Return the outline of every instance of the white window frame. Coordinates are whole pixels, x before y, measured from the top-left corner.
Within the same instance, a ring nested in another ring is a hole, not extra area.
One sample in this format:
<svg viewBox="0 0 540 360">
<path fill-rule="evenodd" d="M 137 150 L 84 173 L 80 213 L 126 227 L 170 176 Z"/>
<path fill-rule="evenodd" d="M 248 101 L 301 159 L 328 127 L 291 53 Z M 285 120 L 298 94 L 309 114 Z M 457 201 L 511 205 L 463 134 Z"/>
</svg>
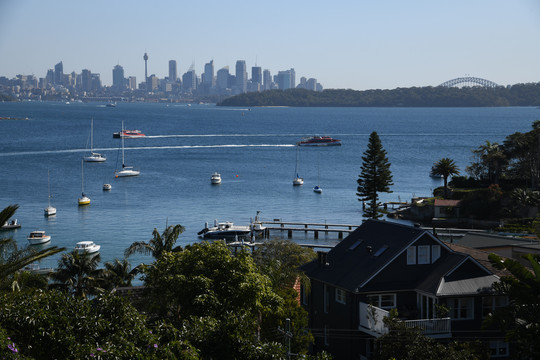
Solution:
<svg viewBox="0 0 540 360">
<path fill-rule="evenodd" d="M 411 247 L 407 248 L 407 265 L 415 265 L 416 263 L 416 246 L 409 246 Z"/>
<path fill-rule="evenodd" d="M 509 344 L 505 342 L 501 341 L 490 341 L 489 343 L 489 347 L 491 351 L 492 352 L 490 357 L 493 358 L 504 357 L 508 357 L 509 355 Z M 504 353 L 501 354 L 499 350 L 504 349 Z"/>
<path fill-rule="evenodd" d="M 420 245 L 419 247 L 418 245 L 418 250 L 417 263 L 420 264 L 430 264 L 430 246 L 428 245 Z"/>
<path fill-rule="evenodd" d="M 441 246 L 439 245 L 432 245 L 431 248 L 431 254 L 432 258 L 431 262 L 433 263 L 437 261 L 440 258 L 441 254 Z"/>
<path fill-rule="evenodd" d="M 368 295 L 367 298 L 367 303 L 382 309 L 392 309 L 396 308 L 396 295 L 395 293 L 392 293 L 388 294 L 376 294 Z M 382 306 L 383 300 L 383 298 L 386 298 L 385 301 L 390 300 L 391 297 L 392 304 L 391 306 L 387 305 L 386 306 Z"/>
<path fill-rule="evenodd" d="M 449 304 L 448 308 L 450 309 L 450 315 L 453 320 L 470 320 L 474 319 L 474 297 L 467 297 L 465 298 L 452 298 L 448 300 Z M 467 305 L 470 309 L 466 317 L 462 317 L 461 313 L 463 308 L 467 308 L 462 305 Z"/>
<path fill-rule="evenodd" d="M 335 301 L 338 303 L 342 304 L 346 304 L 346 294 L 345 290 L 338 288 L 336 288 L 335 291 Z"/>
</svg>

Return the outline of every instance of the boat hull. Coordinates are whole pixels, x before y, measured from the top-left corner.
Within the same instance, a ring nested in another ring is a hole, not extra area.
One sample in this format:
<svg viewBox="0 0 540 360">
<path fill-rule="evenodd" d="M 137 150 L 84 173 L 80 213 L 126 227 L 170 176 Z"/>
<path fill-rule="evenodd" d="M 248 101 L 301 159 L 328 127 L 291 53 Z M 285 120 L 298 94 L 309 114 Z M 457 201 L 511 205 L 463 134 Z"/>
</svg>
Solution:
<svg viewBox="0 0 540 360">
<path fill-rule="evenodd" d="M 299 186 L 304 184 L 304 182 L 303 178 L 297 178 L 293 179 L 293 185 L 295 186 Z"/>
<path fill-rule="evenodd" d="M 132 170 L 123 170 L 116 173 L 115 177 L 129 177 L 138 176 L 140 173 L 140 171 Z"/>
<path fill-rule="evenodd" d="M 301 146 L 340 146 L 342 145 L 340 141 L 335 141 L 337 142 L 329 142 L 311 143 L 306 143 L 300 142 L 296 145 Z"/>
<path fill-rule="evenodd" d="M 45 208 L 44 211 L 44 215 L 47 216 L 51 216 L 56 215 L 56 208 L 50 206 L 50 207 Z"/>
<path fill-rule="evenodd" d="M 89 205 L 91 201 L 90 198 L 86 197 L 83 197 L 78 199 L 78 205 L 80 206 L 84 206 Z"/>
<path fill-rule="evenodd" d="M 87 162 L 105 162 L 106 160 L 106 158 L 102 156 L 91 155 L 93 156 L 84 157 L 84 161 Z"/>
<path fill-rule="evenodd" d="M 27 239 L 31 246 L 32 245 L 37 245 L 46 243 L 50 241 L 51 240 L 51 236 L 49 235 L 45 235 L 47 236 L 39 237 L 31 237 L 27 238 Z"/>
</svg>

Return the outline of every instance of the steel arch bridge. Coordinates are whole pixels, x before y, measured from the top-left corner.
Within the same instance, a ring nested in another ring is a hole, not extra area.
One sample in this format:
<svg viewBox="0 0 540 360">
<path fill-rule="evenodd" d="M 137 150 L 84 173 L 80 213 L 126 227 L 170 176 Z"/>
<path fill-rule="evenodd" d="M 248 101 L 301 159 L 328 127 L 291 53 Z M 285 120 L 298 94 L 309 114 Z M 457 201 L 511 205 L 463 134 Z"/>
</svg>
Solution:
<svg viewBox="0 0 540 360">
<path fill-rule="evenodd" d="M 491 88 L 499 87 L 500 85 L 488 80 L 480 78 L 474 77 L 459 77 L 461 78 L 456 78 L 445 82 L 439 85 L 445 87 L 455 87 L 460 85 L 465 86 L 479 86 Z"/>
</svg>

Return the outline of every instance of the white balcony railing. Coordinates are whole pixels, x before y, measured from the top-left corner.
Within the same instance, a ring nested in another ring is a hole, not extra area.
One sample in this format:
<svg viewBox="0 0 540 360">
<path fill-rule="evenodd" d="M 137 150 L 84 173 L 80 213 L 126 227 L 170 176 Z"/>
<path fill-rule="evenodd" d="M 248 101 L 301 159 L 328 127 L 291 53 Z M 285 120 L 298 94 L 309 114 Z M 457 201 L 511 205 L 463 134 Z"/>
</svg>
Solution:
<svg viewBox="0 0 540 360">
<path fill-rule="evenodd" d="M 389 315 L 389 312 L 383 309 L 361 302 L 359 303 L 360 322 L 360 328 L 377 337 L 388 333 L 388 329 L 382 320 Z M 419 328 L 423 334 L 432 337 L 451 337 L 451 318 L 438 318 L 436 319 L 404 320 L 404 324 L 409 328 Z"/>
</svg>

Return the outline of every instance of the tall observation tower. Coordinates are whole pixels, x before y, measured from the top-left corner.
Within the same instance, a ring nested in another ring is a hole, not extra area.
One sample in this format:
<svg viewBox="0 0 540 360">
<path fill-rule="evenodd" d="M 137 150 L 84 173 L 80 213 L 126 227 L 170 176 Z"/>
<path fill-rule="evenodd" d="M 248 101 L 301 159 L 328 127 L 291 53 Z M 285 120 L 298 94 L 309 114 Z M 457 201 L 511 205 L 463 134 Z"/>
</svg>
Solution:
<svg viewBox="0 0 540 360">
<path fill-rule="evenodd" d="M 147 72 L 147 66 L 148 56 L 146 52 L 145 51 L 143 58 L 145 62 L 145 90 L 147 90 L 147 83 L 148 79 Z"/>
</svg>

